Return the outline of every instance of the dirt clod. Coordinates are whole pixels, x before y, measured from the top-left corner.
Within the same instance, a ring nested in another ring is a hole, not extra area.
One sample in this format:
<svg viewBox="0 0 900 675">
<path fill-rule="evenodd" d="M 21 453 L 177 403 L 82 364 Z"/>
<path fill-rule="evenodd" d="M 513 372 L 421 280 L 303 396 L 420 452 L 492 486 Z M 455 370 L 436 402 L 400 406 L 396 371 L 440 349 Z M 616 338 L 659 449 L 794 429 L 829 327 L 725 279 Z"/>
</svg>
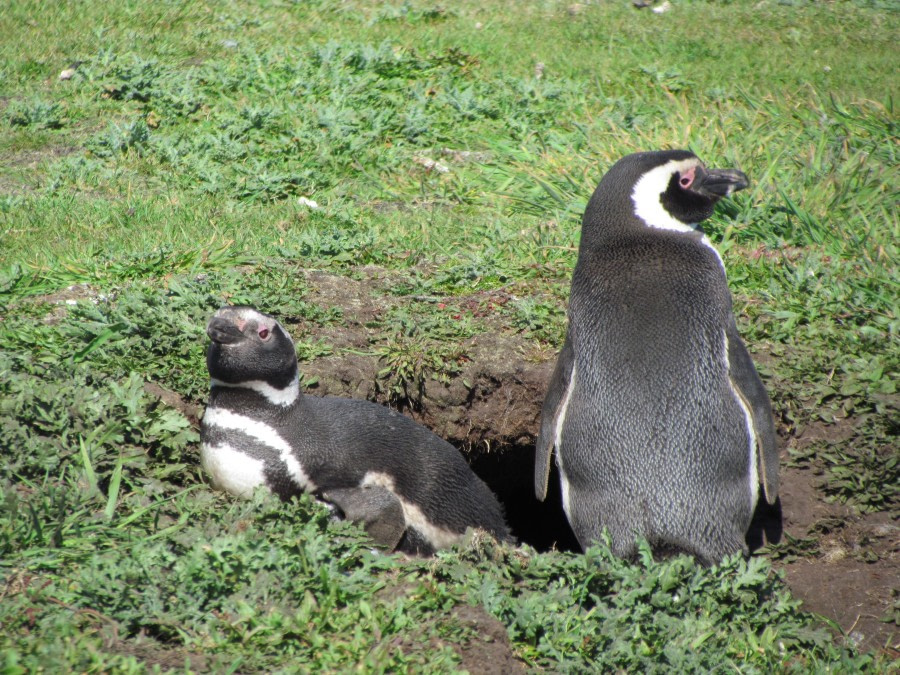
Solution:
<svg viewBox="0 0 900 675">
<path fill-rule="evenodd" d="M 526 672 L 523 664 L 515 658 L 505 626 L 480 607 L 465 605 L 453 609 L 453 617 L 466 628 L 473 632 L 474 636 L 460 645 L 454 646 L 462 660 L 461 667 L 471 673 L 482 673 L 486 675 L 508 675 Z"/>
</svg>

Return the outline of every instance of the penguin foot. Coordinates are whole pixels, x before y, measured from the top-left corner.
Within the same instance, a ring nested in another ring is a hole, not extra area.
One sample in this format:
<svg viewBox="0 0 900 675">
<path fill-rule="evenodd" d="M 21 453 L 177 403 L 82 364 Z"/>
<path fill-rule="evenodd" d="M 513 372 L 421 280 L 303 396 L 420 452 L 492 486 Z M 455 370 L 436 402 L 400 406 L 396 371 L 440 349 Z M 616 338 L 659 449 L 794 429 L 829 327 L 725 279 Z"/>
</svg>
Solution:
<svg viewBox="0 0 900 675">
<path fill-rule="evenodd" d="M 407 529 L 402 507 L 395 495 L 383 487 L 369 485 L 360 487 L 328 490 L 322 494 L 322 499 L 339 510 L 345 519 L 360 524 L 378 547 L 391 551 L 399 547 Z"/>
</svg>

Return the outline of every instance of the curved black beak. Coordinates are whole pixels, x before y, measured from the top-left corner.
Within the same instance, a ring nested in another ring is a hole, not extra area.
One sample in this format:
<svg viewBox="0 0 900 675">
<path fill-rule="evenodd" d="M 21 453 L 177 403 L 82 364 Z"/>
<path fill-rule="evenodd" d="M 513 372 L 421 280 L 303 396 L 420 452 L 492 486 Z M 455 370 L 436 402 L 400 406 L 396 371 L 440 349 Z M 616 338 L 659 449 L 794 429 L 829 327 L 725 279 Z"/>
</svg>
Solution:
<svg viewBox="0 0 900 675">
<path fill-rule="evenodd" d="M 233 344 L 246 338 L 234 323 L 226 319 L 214 316 L 208 323 L 206 331 L 212 341 L 219 344 Z"/>
<path fill-rule="evenodd" d="M 698 175 L 690 189 L 707 197 L 718 198 L 728 196 L 733 192 L 749 187 L 749 179 L 744 173 L 736 169 L 706 169 L 702 171 L 698 171 Z"/>
</svg>

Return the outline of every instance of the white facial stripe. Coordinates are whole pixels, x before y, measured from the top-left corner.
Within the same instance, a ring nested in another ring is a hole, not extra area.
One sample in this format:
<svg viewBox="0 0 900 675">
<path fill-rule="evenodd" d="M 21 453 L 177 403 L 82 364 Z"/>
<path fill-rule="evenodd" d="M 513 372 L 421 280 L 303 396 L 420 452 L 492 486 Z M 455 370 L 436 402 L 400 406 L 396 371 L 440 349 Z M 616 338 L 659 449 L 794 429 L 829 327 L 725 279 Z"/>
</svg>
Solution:
<svg viewBox="0 0 900 675">
<path fill-rule="evenodd" d="M 758 451 L 752 414 L 747 403 L 732 381 L 730 373 L 730 363 L 728 355 L 729 344 L 727 333 L 723 331 L 724 358 L 729 386 L 736 400 L 743 411 L 749 440 L 749 469 L 750 509 L 752 513 L 756 506 L 758 499 L 759 484 L 758 461 Z"/>
<path fill-rule="evenodd" d="M 287 443 L 276 430 L 266 424 L 221 408 L 207 408 L 204 414 L 203 423 L 211 426 L 239 431 L 267 446 L 277 451 L 281 460 L 286 464 L 289 473 L 297 485 L 302 489 L 310 492 L 317 489 L 315 485 L 306 474 Z"/>
<path fill-rule="evenodd" d="M 379 472 L 367 472 L 359 486 L 372 485 L 379 486 L 387 489 L 395 495 L 401 504 L 407 525 L 413 527 L 419 532 L 424 535 L 435 549 L 446 548 L 461 541 L 463 535 L 445 529 L 431 523 L 422 511 L 419 506 L 403 499 L 396 491 L 393 478 L 387 474 Z"/>
<path fill-rule="evenodd" d="M 569 521 L 572 522 L 569 483 L 565 471 L 562 458 L 562 432 L 565 421 L 567 411 L 575 385 L 576 373 L 576 367 L 574 361 L 567 390 L 561 406 L 559 407 L 555 421 L 554 435 L 557 465 L 560 471 L 562 494 L 564 511 Z"/>
<path fill-rule="evenodd" d="M 661 204 L 661 196 L 667 188 L 673 173 L 685 171 L 701 164 L 697 158 L 689 158 L 682 160 L 673 160 L 653 169 L 642 176 L 635 185 L 632 194 L 632 199 L 635 206 L 635 214 L 650 227 L 686 233 L 695 231 L 697 225 L 684 223 L 673 217 Z"/>
<path fill-rule="evenodd" d="M 227 444 L 212 446 L 202 442 L 200 450 L 202 468 L 209 475 L 213 485 L 217 488 L 239 497 L 251 497 L 254 488 L 265 484 L 264 473 L 264 462 L 237 450 Z"/>
<path fill-rule="evenodd" d="M 278 389 L 261 380 L 255 380 L 238 383 L 229 383 L 213 378 L 211 380 L 211 387 L 218 386 L 232 388 L 245 388 L 255 391 L 260 394 L 270 403 L 284 407 L 288 406 L 294 403 L 300 395 L 299 386 L 299 380 L 296 380 L 287 387 L 283 389 Z"/>
</svg>

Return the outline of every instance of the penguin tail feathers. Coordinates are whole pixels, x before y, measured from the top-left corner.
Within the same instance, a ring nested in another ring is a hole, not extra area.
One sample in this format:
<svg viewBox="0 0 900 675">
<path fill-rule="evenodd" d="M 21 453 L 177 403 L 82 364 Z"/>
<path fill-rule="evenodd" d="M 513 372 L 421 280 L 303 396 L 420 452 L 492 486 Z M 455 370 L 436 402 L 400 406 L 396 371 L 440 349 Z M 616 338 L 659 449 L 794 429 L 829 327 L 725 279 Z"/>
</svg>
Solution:
<svg viewBox="0 0 900 675">
<path fill-rule="evenodd" d="M 759 477 L 766 501 L 770 506 L 775 504 L 778 500 L 779 480 L 777 462 L 774 467 L 770 466 L 772 458 L 771 454 L 764 451 L 759 453 L 760 460 L 759 465 Z"/>
</svg>

